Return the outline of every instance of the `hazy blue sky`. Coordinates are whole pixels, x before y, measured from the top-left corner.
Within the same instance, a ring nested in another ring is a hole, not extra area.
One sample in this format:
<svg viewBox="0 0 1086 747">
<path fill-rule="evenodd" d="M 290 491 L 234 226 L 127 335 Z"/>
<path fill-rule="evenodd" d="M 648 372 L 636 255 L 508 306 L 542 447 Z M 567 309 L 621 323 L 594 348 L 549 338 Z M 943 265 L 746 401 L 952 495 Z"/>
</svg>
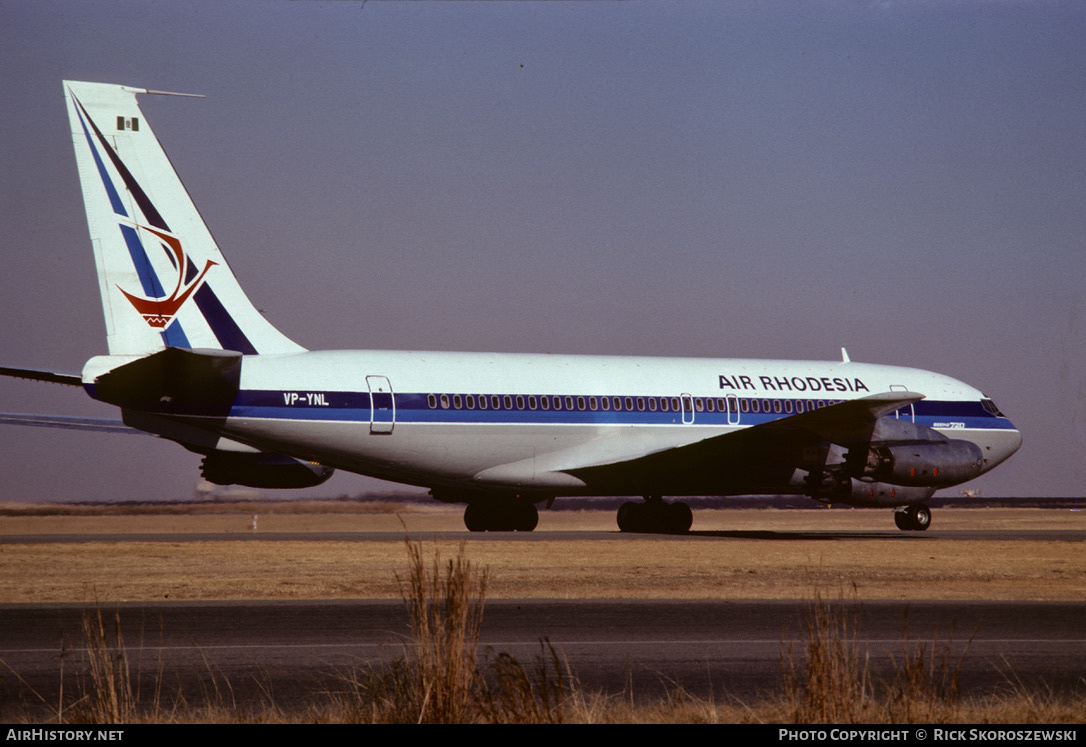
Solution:
<svg viewBox="0 0 1086 747">
<path fill-rule="evenodd" d="M 104 328 L 61 88 L 66 78 L 206 94 L 206 100 L 144 97 L 144 110 L 250 297 L 289 335 L 308 348 L 389 348 L 834 359 L 845 345 L 853 359 L 942 371 L 985 390 L 1022 430 L 1025 444 L 1011 461 L 975 483 L 987 495 L 1083 495 L 1086 478 L 1086 298 L 1086 4 L 1079 2 L 379 2 L 100 2 L 0 0 L 0 253 L 0 362 L 75 371 L 105 349 Z M 198 457 L 159 439 L 0 426 L 0 500 L 184 498 L 198 478 Z M 0 379 L 0 411 L 114 415 L 75 388 Z M 297 495 L 353 494 L 375 483 L 339 474 L 324 486 Z"/>
</svg>

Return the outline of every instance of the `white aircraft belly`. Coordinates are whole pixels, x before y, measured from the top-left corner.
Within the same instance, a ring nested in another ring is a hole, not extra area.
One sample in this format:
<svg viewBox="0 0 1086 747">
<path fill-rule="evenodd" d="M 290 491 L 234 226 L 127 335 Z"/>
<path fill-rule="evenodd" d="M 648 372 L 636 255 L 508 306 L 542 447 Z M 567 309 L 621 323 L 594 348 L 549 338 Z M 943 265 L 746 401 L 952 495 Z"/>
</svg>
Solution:
<svg viewBox="0 0 1086 747">
<path fill-rule="evenodd" d="M 564 471 L 615 462 L 696 442 L 735 429 L 707 428 L 694 426 L 560 425 L 461 424 L 439 423 L 397 423 L 392 433 L 371 434 L 369 422 L 344 422 L 231 418 L 222 430 L 233 437 L 259 447 L 375 476 L 411 476 L 410 482 L 433 480 L 456 482 L 470 481 L 485 487 L 523 487 L 576 490 L 585 484 Z"/>
</svg>

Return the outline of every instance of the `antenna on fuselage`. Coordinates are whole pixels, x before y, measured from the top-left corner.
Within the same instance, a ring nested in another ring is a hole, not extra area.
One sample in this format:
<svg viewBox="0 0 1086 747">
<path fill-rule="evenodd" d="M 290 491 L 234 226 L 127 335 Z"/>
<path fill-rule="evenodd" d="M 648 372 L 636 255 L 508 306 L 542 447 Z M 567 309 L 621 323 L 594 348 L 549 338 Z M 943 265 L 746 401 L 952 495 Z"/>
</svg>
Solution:
<svg viewBox="0 0 1086 747">
<path fill-rule="evenodd" d="M 851 361 L 849 356 L 845 347 L 841 347 L 842 363 L 850 363 Z"/>
</svg>

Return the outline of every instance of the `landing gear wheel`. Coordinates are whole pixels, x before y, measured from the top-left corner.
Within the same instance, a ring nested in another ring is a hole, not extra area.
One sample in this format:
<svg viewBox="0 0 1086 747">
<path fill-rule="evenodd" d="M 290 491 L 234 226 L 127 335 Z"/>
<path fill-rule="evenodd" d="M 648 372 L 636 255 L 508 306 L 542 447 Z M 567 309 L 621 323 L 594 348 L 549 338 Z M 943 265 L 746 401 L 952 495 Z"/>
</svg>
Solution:
<svg viewBox="0 0 1086 747">
<path fill-rule="evenodd" d="M 657 496 L 648 496 L 644 503 L 630 502 L 622 503 L 617 514 L 617 521 L 620 531 L 632 533 L 655 533 L 678 534 L 686 533 L 692 524 L 692 512 L 688 504 L 681 501 L 670 505 Z"/>
<path fill-rule="evenodd" d="M 467 504 L 464 515 L 464 522 L 467 529 L 472 532 L 495 531 L 514 531 L 529 532 L 534 530 L 538 523 L 538 511 L 533 504 L 522 502 L 505 503 L 490 501 L 477 501 Z"/>
<path fill-rule="evenodd" d="M 478 503 L 469 503 L 466 508 L 464 514 L 464 522 L 467 529 L 472 532 L 480 532 L 487 531 L 489 522 L 487 508 L 484 504 Z"/>
<path fill-rule="evenodd" d="M 896 525 L 899 530 L 907 531 L 911 529 L 907 514 L 904 509 L 894 509 L 894 520 Z"/>
<path fill-rule="evenodd" d="M 523 503 L 515 506 L 516 521 L 514 530 L 520 532 L 531 532 L 538 526 L 538 511 L 534 504 L 528 503 Z"/>
<path fill-rule="evenodd" d="M 894 513 L 895 524 L 899 529 L 907 531 L 922 531 L 927 529 L 931 524 L 932 519 L 930 510 L 926 505 L 920 504 L 915 504 L 902 508 L 896 509 Z"/>
<path fill-rule="evenodd" d="M 669 505 L 670 522 L 669 533 L 684 534 L 688 532 L 692 524 L 692 511 L 688 504 L 680 501 Z"/>
<path fill-rule="evenodd" d="M 622 504 L 619 509 L 617 515 L 617 521 L 620 531 L 630 533 L 640 531 L 639 527 L 642 504 L 629 501 Z"/>
<path fill-rule="evenodd" d="M 930 509 L 926 505 L 918 504 L 908 508 L 913 530 L 922 531 L 928 529 L 932 520 Z"/>
</svg>

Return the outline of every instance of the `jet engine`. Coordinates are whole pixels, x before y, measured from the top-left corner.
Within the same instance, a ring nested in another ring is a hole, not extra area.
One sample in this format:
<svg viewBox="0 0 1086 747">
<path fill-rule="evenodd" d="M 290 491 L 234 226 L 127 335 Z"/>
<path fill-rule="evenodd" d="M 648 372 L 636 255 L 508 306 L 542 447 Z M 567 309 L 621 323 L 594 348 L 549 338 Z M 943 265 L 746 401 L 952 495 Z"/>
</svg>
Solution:
<svg viewBox="0 0 1086 747">
<path fill-rule="evenodd" d="M 935 493 L 936 487 L 921 487 L 897 485 L 880 482 L 868 482 L 849 477 L 842 469 L 811 472 L 806 479 L 806 495 L 823 503 L 837 503 L 861 507 L 895 507 L 920 503 L 930 498 Z"/>
<path fill-rule="evenodd" d="M 219 485 L 238 485 L 266 489 L 291 489 L 313 487 L 326 481 L 334 472 L 334 468 L 303 461 L 282 455 L 266 453 L 233 453 L 220 451 L 207 455 L 201 463 L 201 473 L 206 480 Z"/>
<path fill-rule="evenodd" d="M 853 476 L 865 482 L 882 483 L 903 486 L 926 487 L 945 487 L 962 483 L 980 475 L 984 455 L 976 444 L 962 440 L 947 440 L 939 442 L 900 443 L 873 445 L 864 452 L 851 452 L 845 457 Z"/>
</svg>

